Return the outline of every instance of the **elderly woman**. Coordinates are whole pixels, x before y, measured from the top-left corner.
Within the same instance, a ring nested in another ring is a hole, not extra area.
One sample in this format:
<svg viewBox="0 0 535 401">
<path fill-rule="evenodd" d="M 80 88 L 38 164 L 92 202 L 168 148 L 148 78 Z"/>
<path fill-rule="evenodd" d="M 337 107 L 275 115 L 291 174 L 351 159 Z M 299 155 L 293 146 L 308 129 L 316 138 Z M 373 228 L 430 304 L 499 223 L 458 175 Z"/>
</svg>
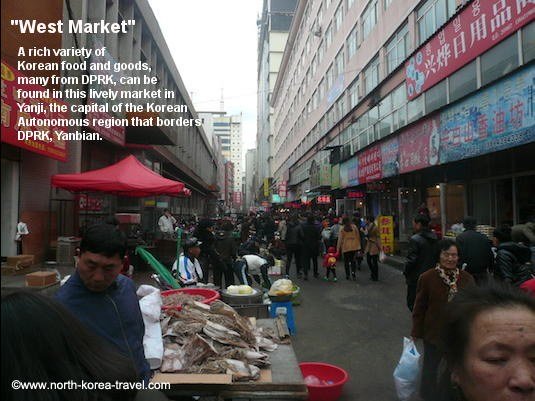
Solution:
<svg viewBox="0 0 535 401">
<path fill-rule="evenodd" d="M 526 401 L 535 399 L 535 299 L 510 286 L 503 284 L 471 288 L 463 291 L 449 304 L 445 316 L 445 324 L 443 332 L 443 341 L 447 368 L 444 377 L 440 401 Z"/>
<path fill-rule="evenodd" d="M 457 265 L 459 258 L 457 245 L 451 240 L 441 240 L 438 244 L 436 259 L 437 263 L 435 267 L 428 270 L 420 276 L 417 286 L 417 291 L 413 315 L 412 338 L 417 339 L 423 339 L 424 345 L 424 356 L 420 394 L 425 401 L 436 401 L 438 397 L 437 381 L 438 369 L 442 356 L 440 349 L 441 327 L 444 317 L 444 309 L 456 294 L 458 290 L 475 284 L 473 277 L 468 273 L 459 269 Z"/>
<path fill-rule="evenodd" d="M 361 248 L 360 233 L 358 229 L 351 221 L 348 217 L 344 217 L 342 222 L 343 226 L 340 230 L 337 245 L 338 253 L 343 254 L 345 271 L 347 280 L 350 280 L 350 269 L 353 280 L 356 280 L 356 254 Z"/>
</svg>

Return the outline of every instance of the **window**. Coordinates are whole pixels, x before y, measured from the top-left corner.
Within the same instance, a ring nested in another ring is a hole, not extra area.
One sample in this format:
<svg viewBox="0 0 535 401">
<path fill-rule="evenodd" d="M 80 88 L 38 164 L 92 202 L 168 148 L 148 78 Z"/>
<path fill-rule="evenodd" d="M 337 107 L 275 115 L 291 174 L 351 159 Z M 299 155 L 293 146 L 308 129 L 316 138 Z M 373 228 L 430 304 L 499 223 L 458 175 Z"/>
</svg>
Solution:
<svg viewBox="0 0 535 401">
<path fill-rule="evenodd" d="M 324 99 L 325 93 L 325 79 L 323 78 L 320 83 L 318 87 L 318 91 L 319 101 L 320 102 Z"/>
<path fill-rule="evenodd" d="M 344 73 L 344 58 L 343 49 L 341 49 L 338 53 L 335 59 L 335 78 L 339 78 L 337 77 Z"/>
<path fill-rule="evenodd" d="M 450 103 L 477 89 L 476 65 L 476 61 L 472 62 L 456 72 L 449 77 L 449 83 Z"/>
<path fill-rule="evenodd" d="M 332 0 L 325 0 L 325 9 L 327 10 L 330 6 L 332 2 Z"/>
<path fill-rule="evenodd" d="M 312 109 L 315 110 L 317 109 L 318 105 L 318 90 L 315 90 L 312 97 Z"/>
<path fill-rule="evenodd" d="M 423 96 L 420 96 L 407 103 L 407 107 L 408 121 L 409 123 L 415 121 L 424 115 L 424 113 Z"/>
<path fill-rule="evenodd" d="M 332 42 L 332 38 L 333 34 L 332 29 L 332 24 L 329 24 L 325 34 L 325 46 L 326 50 L 328 50 Z"/>
<path fill-rule="evenodd" d="M 430 89 L 425 93 L 425 108 L 427 114 L 443 106 L 447 103 L 447 91 L 446 80 L 444 80 L 439 83 Z"/>
<path fill-rule="evenodd" d="M 307 56 L 310 52 L 310 35 L 307 39 L 305 47 L 306 50 L 305 51 Z"/>
<path fill-rule="evenodd" d="M 378 85 L 379 81 L 379 61 L 377 55 L 370 63 L 366 68 L 364 72 L 365 88 L 365 94 L 369 93 Z"/>
<path fill-rule="evenodd" d="M 319 45 L 317 53 L 318 66 L 322 64 L 321 63 L 323 58 L 325 48 L 324 44 L 323 40 Z"/>
<path fill-rule="evenodd" d="M 329 90 L 332 88 L 334 81 L 334 66 L 332 63 L 327 72 L 327 76 L 326 89 Z"/>
<path fill-rule="evenodd" d="M 349 61 L 356 53 L 357 51 L 357 25 L 355 25 L 355 26 L 349 35 L 346 41 L 347 55 Z"/>
<path fill-rule="evenodd" d="M 351 85 L 348 92 L 349 94 L 349 104 L 351 109 L 352 109 L 358 104 L 359 96 L 359 92 L 360 86 L 358 76 Z"/>
<path fill-rule="evenodd" d="M 523 55 L 523 60 L 524 64 L 526 64 L 535 58 L 535 22 L 533 22 L 527 26 L 523 28 L 522 33 Z"/>
<path fill-rule="evenodd" d="M 404 61 L 409 51 L 410 41 L 409 43 L 408 26 L 406 22 L 403 27 L 398 31 L 386 45 L 386 49 L 387 73 L 389 74 L 400 64 Z"/>
<path fill-rule="evenodd" d="M 456 0 L 428 0 L 418 9 L 417 18 L 419 37 L 419 44 L 421 44 L 427 39 L 454 14 L 456 7 Z"/>
<path fill-rule="evenodd" d="M 347 11 L 349 11 L 349 10 L 353 5 L 355 2 L 355 0 L 347 0 Z"/>
<path fill-rule="evenodd" d="M 384 9 L 386 10 L 388 7 L 392 2 L 392 0 L 384 0 Z"/>
<path fill-rule="evenodd" d="M 366 8 L 362 15 L 362 38 L 365 39 L 371 31 L 377 22 L 377 0 L 372 0 L 370 4 Z"/>
<path fill-rule="evenodd" d="M 334 18 L 334 34 L 339 31 L 339 30 L 341 27 L 343 19 L 343 2 L 341 2 L 335 13 Z"/>
<path fill-rule="evenodd" d="M 484 85 L 497 79 L 517 68 L 519 64 L 518 61 L 518 56 L 517 35 L 512 35 L 481 56 L 481 83 Z"/>
</svg>

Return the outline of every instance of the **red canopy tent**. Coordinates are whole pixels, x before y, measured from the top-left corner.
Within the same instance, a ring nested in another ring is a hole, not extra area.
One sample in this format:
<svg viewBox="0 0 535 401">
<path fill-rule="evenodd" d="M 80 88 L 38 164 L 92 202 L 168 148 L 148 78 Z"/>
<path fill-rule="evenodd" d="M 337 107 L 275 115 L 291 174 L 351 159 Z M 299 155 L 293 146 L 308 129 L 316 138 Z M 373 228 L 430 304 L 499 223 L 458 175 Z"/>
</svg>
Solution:
<svg viewBox="0 0 535 401">
<path fill-rule="evenodd" d="M 120 196 L 137 197 L 146 197 L 158 195 L 181 196 L 187 196 L 191 195 L 191 191 L 185 187 L 184 183 L 164 178 L 145 166 L 132 155 L 131 155 L 113 165 L 104 168 L 76 174 L 60 174 L 52 176 L 51 182 L 52 186 L 75 192 L 103 192 Z"/>
</svg>

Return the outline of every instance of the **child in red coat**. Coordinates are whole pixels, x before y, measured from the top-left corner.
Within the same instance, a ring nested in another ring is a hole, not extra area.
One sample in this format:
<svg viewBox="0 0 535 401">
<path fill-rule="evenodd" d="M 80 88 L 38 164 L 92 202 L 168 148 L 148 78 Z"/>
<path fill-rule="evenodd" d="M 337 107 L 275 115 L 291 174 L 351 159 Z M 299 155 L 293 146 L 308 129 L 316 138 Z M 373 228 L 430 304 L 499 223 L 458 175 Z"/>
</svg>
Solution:
<svg viewBox="0 0 535 401">
<path fill-rule="evenodd" d="M 333 281 L 335 282 L 337 281 L 336 272 L 336 264 L 340 255 L 337 251 L 335 247 L 329 247 L 327 252 L 324 256 L 323 261 L 323 265 L 326 269 L 326 275 L 324 278 L 324 280 L 328 281 L 331 273 L 333 274 Z"/>
</svg>

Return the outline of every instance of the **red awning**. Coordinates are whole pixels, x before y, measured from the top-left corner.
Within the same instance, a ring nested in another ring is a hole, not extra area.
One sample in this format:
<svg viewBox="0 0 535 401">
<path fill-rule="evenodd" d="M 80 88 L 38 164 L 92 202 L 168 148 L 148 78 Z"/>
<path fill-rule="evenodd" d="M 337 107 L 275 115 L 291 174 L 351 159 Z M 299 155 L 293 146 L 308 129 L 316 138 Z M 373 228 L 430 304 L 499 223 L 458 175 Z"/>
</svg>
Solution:
<svg viewBox="0 0 535 401">
<path fill-rule="evenodd" d="M 158 195 L 181 196 L 187 196 L 191 195 L 191 191 L 185 187 L 184 183 L 168 179 L 163 177 L 146 167 L 132 155 L 130 155 L 116 164 L 100 169 L 77 174 L 60 174 L 52 176 L 51 182 L 52 186 L 75 192 L 103 192 L 122 196 L 137 197 L 146 197 Z"/>
</svg>

